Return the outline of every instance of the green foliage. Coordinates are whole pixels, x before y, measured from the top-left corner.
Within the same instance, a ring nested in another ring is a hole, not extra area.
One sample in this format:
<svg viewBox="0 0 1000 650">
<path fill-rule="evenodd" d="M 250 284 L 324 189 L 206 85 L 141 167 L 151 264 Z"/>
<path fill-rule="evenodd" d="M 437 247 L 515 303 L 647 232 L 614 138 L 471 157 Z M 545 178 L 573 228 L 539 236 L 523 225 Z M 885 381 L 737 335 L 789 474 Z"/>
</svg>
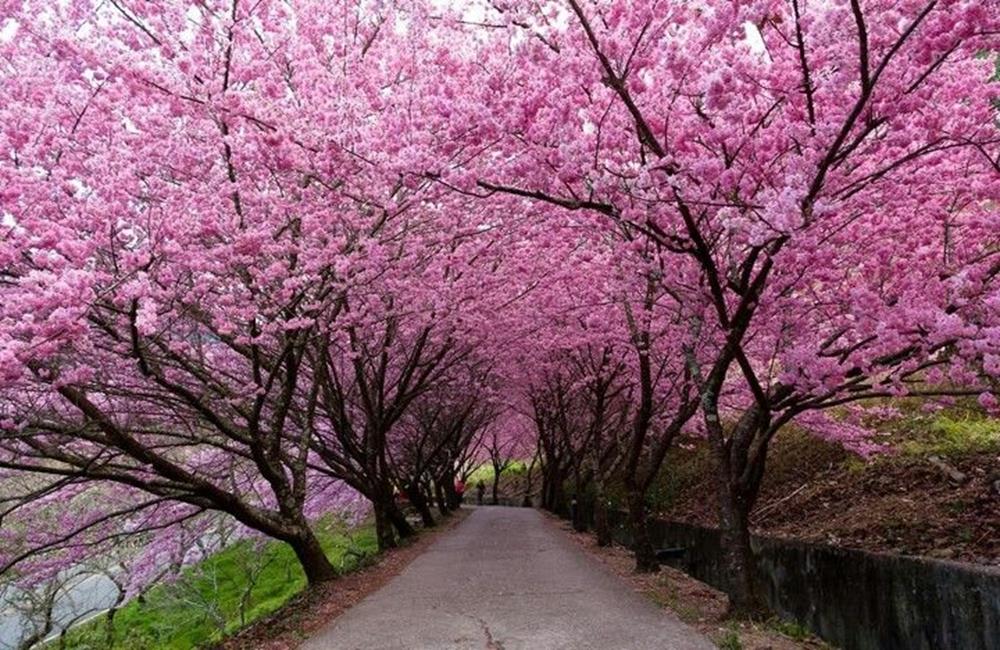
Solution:
<svg viewBox="0 0 1000 650">
<path fill-rule="evenodd" d="M 934 454 L 945 455 L 957 455 L 1000 450 L 1000 420 L 970 415 L 939 414 L 921 423 L 911 421 L 910 428 L 915 430 L 912 436 L 900 445 L 903 454 L 921 456 Z"/>
<path fill-rule="evenodd" d="M 209 645 L 245 626 L 276 611 L 306 587 L 305 577 L 290 547 L 280 542 L 267 542 L 262 545 L 247 541 L 241 541 L 183 570 L 176 580 L 153 587 L 143 597 L 129 602 L 115 615 L 113 648 L 125 650 L 186 650 Z M 330 560 L 339 571 L 346 573 L 369 563 L 377 551 L 377 542 L 373 526 L 367 525 L 351 531 L 328 520 L 317 525 L 317 535 Z M 105 617 L 101 616 L 73 630 L 67 635 L 65 647 L 80 650 L 107 649 Z"/>
</svg>

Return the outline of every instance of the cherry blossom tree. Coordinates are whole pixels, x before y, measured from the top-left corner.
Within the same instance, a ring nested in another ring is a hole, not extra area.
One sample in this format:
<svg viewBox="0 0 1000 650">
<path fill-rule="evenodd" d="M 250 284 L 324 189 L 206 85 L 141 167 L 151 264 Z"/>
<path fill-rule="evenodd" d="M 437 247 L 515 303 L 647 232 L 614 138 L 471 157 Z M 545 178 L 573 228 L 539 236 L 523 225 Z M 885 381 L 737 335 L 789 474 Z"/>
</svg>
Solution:
<svg viewBox="0 0 1000 650">
<path fill-rule="evenodd" d="M 295 4 L 179 1 L 156 6 L 82 1 L 62 4 L 14 2 L 2 44 L 4 88 L 3 241 L 0 245 L 0 358 L 3 362 L 0 466 L 49 475 L 56 481 L 110 482 L 149 493 L 153 503 L 174 502 L 229 514 L 244 525 L 293 544 L 312 583 L 334 576 L 308 523 L 331 496 L 330 477 L 349 484 L 373 501 L 384 547 L 392 543 L 387 518 L 405 535 L 410 527 L 393 503 L 390 455 L 397 445 L 396 428 L 407 409 L 482 342 L 488 314 L 514 304 L 526 285 L 501 267 L 510 256 L 497 236 L 503 218 L 488 210 L 468 211 L 466 200 L 412 170 L 425 168 L 425 158 L 449 156 L 420 124 L 421 107 L 440 100 L 437 47 L 428 47 L 422 15 L 389 4 L 307 2 Z M 457 463 L 469 442 L 463 426 L 447 457 Z M 455 468 L 441 463 L 437 485 Z"/>
<path fill-rule="evenodd" d="M 395 449 L 390 451 L 395 480 L 420 515 L 425 525 L 434 525 L 431 503 L 436 500 L 440 514 L 447 515 L 459 505 L 454 487 L 461 469 L 472 465 L 470 459 L 476 457 L 481 447 L 482 431 L 497 418 L 497 409 L 483 395 L 483 386 L 473 372 L 471 383 L 454 380 L 419 399 L 405 421 Z"/>
<path fill-rule="evenodd" d="M 312 531 L 307 516 L 326 489 L 313 489 L 314 422 L 322 376 L 312 364 L 315 336 L 332 341 L 332 324 L 350 308 L 344 297 L 378 277 L 380 259 L 365 230 L 379 198 L 406 200 L 398 172 L 365 162 L 363 149 L 387 124 L 368 120 L 368 129 L 343 127 L 366 113 L 392 115 L 378 94 L 383 82 L 402 73 L 405 51 L 400 39 L 368 67 L 365 61 L 380 34 L 386 42 L 401 34 L 381 27 L 389 17 L 376 11 L 352 13 L 349 4 L 304 3 L 293 10 L 277 4 L 175 2 L 165 6 L 91 2 L 59 4 L 24 2 L 13 15 L 15 35 L 3 42 L 4 183 L 0 346 L 4 467 L 77 480 L 109 481 L 198 508 L 224 511 L 245 525 L 292 544 L 312 583 L 335 576 Z M 356 22 L 324 40 L 307 26 L 329 24 L 347 14 Z"/>
<path fill-rule="evenodd" d="M 542 501 L 545 506 L 559 511 L 565 506 L 564 482 L 572 479 L 575 500 L 582 506 L 595 482 L 598 534 L 603 542 L 608 542 L 605 489 L 615 475 L 624 485 L 634 539 L 637 568 L 648 571 L 657 566 L 648 526 L 648 493 L 675 439 L 697 411 L 697 393 L 684 362 L 685 354 L 699 349 L 701 343 L 687 327 L 683 302 L 661 282 L 667 259 L 656 252 L 654 245 L 625 229 L 603 234 L 572 220 L 567 226 L 549 229 L 568 238 L 573 273 L 548 284 L 549 299 L 540 299 L 547 311 L 536 314 L 548 336 L 523 352 L 526 371 L 522 377 L 545 464 Z M 585 521 L 577 516 L 574 524 L 581 529 Z"/>
<path fill-rule="evenodd" d="M 23 628 L 22 647 L 30 647 L 56 633 L 64 634 L 76 622 L 103 612 L 104 637 L 109 645 L 113 642 L 115 614 L 127 599 L 141 598 L 148 589 L 237 537 L 246 537 L 250 531 L 221 513 L 207 513 L 183 504 L 166 501 L 151 502 L 136 491 L 111 484 L 101 485 L 85 482 L 52 484 L 43 476 L 7 472 L 3 484 L 0 574 L 6 601 L 17 609 Z"/>
<path fill-rule="evenodd" d="M 984 405 L 995 403 L 987 378 L 996 379 L 998 138 L 990 60 L 977 55 L 997 48 L 997 2 L 907 2 L 579 2 L 546 4 L 509 2 L 485 11 L 487 24 L 506 26 L 493 41 L 482 35 L 490 68 L 468 108 L 481 142 L 491 145 L 465 177 L 465 190 L 519 198 L 541 210 L 584 212 L 645 237 L 674 260 L 662 283 L 684 306 L 688 330 L 706 344 L 686 354 L 687 370 L 697 387 L 701 423 L 717 463 L 719 510 L 733 583 L 730 593 L 735 610 L 758 610 L 747 524 L 764 468 L 768 445 L 782 425 L 805 413 L 818 426 L 817 412 L 855 400 L 891 394 L 981 393 Z M 855 434 L 828 417 L 821 433 L 835 439 Z"/>
<path fill-rule="evenodd" d="M 311 583 L 333 577 L 309 519 L 360 494 L 371 502 L 383 548 L 412 529 L 393 499 L 396 488 L 406 492 L 429 525 L 431 491 L 441 510 L 455 508 L 454 483 L 492 446 L 536 442 L 543 460 L 543 504 L 559 509 L 569 480 L 578 496 L 593 487 L 601 514 L 606 486 L 616 476 L 624 484 L 640 571 L 657 567 L 646 525 L 648 492 L 678 434 L 701 433 L 713 452 L 715 487 L 735 611 L 760 611 L 748 526 L 773 438 L 793 420 L 824 437 L 868 453 L 867 432 L 840 409 L 875 398 L 977 394 L 984 408 L 996 408 L 1000 363 L 1000 146 L 993 62 L 1000 26 L 1000 0 L 680 1 L 667 0 L 437 3 L 303 0 L 297 3 L 177 0 L 165 2 L 5 2 L 10 17 L 0 27 L 0 186 L 0 469 L 43 478 L 35 501 L 97 483 L 127 492 L 131 502 L 68 528 L 83 537 L 95 522 L 152 511 L 170 520 L 210 510 L 293 546 Z M 510 412 L 530 413 L 538 439 L 527 441 Z"/>
</svg>

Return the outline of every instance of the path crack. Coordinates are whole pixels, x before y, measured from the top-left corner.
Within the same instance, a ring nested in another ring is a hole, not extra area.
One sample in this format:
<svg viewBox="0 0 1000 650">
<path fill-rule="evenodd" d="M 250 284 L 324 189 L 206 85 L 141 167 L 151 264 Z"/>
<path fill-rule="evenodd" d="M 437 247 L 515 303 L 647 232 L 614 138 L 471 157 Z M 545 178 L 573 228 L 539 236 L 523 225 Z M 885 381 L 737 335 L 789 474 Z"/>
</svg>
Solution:
<svg viewBox="0 0 1000 650">
<path fill-rule="evenodd" d="M 486 639 L 484 650 L 504 650 L 504 647 L 501 641 L 495 639 L 489 626 L 484 619 L 477 617 L 472 617 L 480 624 Z"/>
</svg>

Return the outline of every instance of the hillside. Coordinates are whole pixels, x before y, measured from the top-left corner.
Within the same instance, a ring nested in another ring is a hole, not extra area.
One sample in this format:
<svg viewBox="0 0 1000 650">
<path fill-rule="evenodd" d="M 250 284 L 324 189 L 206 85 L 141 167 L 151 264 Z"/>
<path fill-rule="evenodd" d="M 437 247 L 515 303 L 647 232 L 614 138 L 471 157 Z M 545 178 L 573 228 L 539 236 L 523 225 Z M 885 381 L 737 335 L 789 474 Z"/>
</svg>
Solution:
<svg viewBox="0 0 1000 650">
<path fill-rule="evenodd" d="M 945 413 L 913 415 L 893 421 L 885 427 L 884 440 L 891 449 L 866 461 L 830 443 L 819 442 L 797 431 L 790 431 L 774 443 L 761 496 L 751 523 L 756 533 L 874 551 L 935 557 L 988 564 L 1000 564 L 1000 421 L 986 418 L 973 410 L 951 410 Z M 701 443 L 693 442 L 674 452 L 661 477 L 655 499 L 662 517 L 712 526 L 715 522 L 715 507 L 711 485 L 706 481 L 707 455 Z"/>
</svg>

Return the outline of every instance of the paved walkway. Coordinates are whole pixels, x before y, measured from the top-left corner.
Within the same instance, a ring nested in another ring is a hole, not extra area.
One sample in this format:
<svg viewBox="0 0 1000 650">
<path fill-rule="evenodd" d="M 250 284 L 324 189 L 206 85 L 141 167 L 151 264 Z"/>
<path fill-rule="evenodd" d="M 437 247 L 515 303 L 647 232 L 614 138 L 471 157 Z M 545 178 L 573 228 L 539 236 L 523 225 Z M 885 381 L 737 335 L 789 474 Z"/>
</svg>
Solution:
<svg viewBox="0 0 1000 650">
<path fill-rule="evenodd" d="M 455 529 L 442 536 L 392 581 L 354 607 L 301 647 L 311 650 L 394 649 L 547 650 L 551 649 L 596 650 L 712 650 L 715 645 L 668 613 L 636 593 L 583 551 L 535 510 L 521 508 L 479 507 Z"/>
</svg>

